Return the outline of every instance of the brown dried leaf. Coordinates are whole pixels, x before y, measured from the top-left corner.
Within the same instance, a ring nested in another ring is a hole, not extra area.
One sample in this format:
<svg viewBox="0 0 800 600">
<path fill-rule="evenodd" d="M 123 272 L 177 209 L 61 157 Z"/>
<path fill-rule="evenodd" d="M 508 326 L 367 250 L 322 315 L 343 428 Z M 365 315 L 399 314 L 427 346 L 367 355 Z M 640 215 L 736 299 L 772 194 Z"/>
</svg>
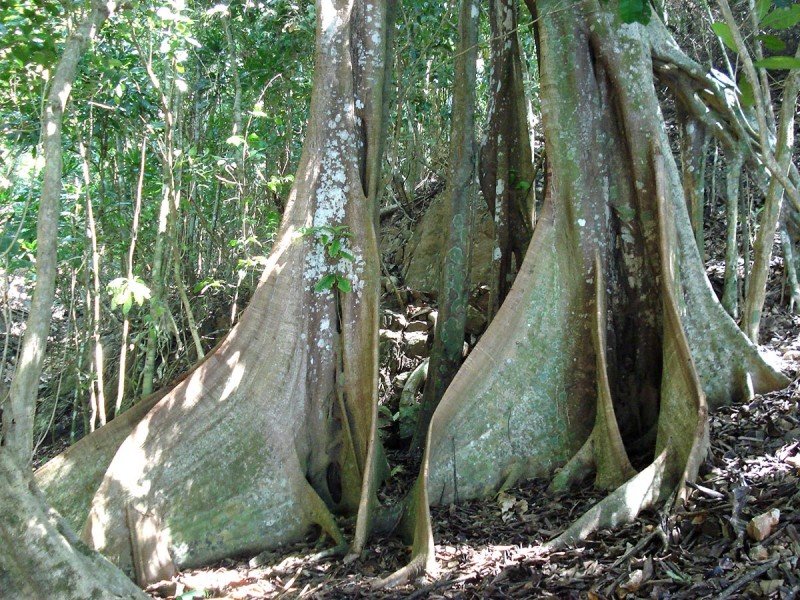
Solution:
<svg viewBox="0 0 800 600">
<path fill-rule="evenodd" d="M 747 533 L 750 538 L 756 541 L 762 541 L 772 534 L 780 519 L 780 510 L 776 508 L 751 519 L 747 526 Z"/>
</svg>

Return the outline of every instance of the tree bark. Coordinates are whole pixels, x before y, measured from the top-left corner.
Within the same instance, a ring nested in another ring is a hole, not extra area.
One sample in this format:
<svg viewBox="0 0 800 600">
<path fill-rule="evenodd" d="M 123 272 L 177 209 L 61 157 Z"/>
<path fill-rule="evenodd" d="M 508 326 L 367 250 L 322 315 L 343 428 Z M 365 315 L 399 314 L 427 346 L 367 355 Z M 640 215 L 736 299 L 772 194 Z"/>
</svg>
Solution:
<svg viewBox="0 0 800 600">
<path fill-rule="evenodd" d="M 724 282 L 722 304 L 728 314 L 734 319 L 738 319 L 739 279 L 738 272 L 739 254 L 737 236 L 737 232 L 739 224 L 739 214 L 741 179 L 741 174 L 743 163 L 743 151 L 739 150 L 731 156 L 727 156 L 726 173 L 726 237 Z"/>
<path fill-rule="evenodd" d="M 495 233 L 494 268 L 488 319 L 492 318 L 508 293 L 513 278 L 512 259 L 518 270 L 530 240 L 534 218 L 534 169 L 527 118 L 527 105 L 524 90 L 523 71 L 517 35 L 516 0 L 491 0 L 489 12 L 491 27 L 491 66 L 489 86 L 488 130 L 481 144 L 479 173 L 482 192 L 494 221 Z"/>
<path fill-rule="evenodd" d="M 701 258 L 704 258 L 705 251 L 704 230 L 704 210 L 706 159 L 709 137 L 703 124 L 688 114 L 678 105 L 678 116 L 680 131 L 680 149 L 682 177 L 684 192 L 693 229 Z"/>
<path fill-rule="evenodd" d="M 475 91 L 479 6 L 476 0 L 462 0 L 459 9 L 459 40 L 456 48 L 453 99 L 453 111 L 448 186 L 446 192 L 448 222 L 447 235 L 439 293 L 439 309 L 425 387 L 418 417 L 417 426 L 411 445 L 411 451 L 418 455 L 422 448 L 430 419 L 442 396 L 462 363 L 465 326 L 469 296 L 469 264 L 472 205 L 477 193 L 476 175 L 475 120 Z"/>
<path fill-rule="evenodd" d="M 48 508 L 46 502 L 31 480 L 26 468 L 20 468 L 8 451 L 0 451 L 0 542 L 3 548 L 0 552 L 0 589 L 6 600 L 28 600 L 34 598 L 58 598 L 67 600 L 91 598 L 144 599 L 149 598 L 121 572 L 104 558 L 81 543 L 70 528 L 56 512 Z"/>
</svg>

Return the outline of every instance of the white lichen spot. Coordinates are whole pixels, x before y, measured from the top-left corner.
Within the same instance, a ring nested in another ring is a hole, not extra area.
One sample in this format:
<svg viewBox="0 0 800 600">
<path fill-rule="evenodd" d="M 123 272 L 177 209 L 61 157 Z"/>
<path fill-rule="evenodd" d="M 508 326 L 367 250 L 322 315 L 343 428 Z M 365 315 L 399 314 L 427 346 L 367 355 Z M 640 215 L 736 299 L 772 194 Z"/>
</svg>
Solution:
<svg viewBox="0 0 800 600">
<path fill-rule="evenodd" d="M 579 227 L 584 227 L 586 224 L 586 220 L 582 218 L 581 218 L 577 220 L 577 223 Z"/>
<path fill-rule="evenodd" d="M 505 190 L 505 183 L 503 179 L 498 179 L 496 183 L 496 185 L 495 192 L 497 196 L 499 196 L 503 194 Z"/>
<path fill-rule="evenodd" d="M 500 248 L 496 246 L 495 247 L 493 253 L 493 260 L 497 261 L 498 260 L 502 257 L 502 253 Z"/>
<path fill-rule="evenodd" d="M 479 9 L 477 5 L 478 4 L 473 4 L 471 8 L 471 17 L 474 19 L 478 17 L 479 13 Z"/>
</svg>

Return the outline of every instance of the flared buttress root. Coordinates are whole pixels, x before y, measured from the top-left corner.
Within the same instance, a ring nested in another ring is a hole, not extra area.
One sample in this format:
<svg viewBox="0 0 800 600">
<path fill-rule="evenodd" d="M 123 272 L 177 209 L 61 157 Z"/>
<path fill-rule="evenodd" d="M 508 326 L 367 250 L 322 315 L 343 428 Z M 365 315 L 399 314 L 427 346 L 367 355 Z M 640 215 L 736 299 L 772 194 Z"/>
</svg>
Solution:
<svg viewBox="0 0 800 600">
<path fill-rule="evenodd" d="M 638 516 L 641 511 L 652 506 L 664 493 L 664 476 L 669 455 L 669 449 L 665 449 L 659 457 L 648 467 L 636 475 L 587 511 L 560 535 L 546 544 L 544 548 L 552 550 L 559 549 L 585 539 L 599 529 L 613 527 L 630 522 Z"/>
</svg>

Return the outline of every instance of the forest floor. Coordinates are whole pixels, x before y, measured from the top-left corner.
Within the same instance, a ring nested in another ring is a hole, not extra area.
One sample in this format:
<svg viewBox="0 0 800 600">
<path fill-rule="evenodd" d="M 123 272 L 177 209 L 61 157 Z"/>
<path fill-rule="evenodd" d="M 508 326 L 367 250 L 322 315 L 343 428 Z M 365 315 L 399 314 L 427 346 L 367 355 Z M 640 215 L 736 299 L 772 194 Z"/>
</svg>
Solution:
<svg viewBox="0 0 800 600">
<path fill-rule="evenodd" d="M 154 597 L 255 599 L 260 598 L 665 598 L 800 598 L 800 384 L 797 380 L 787 389 L 717 411 L 711 418 L 711 449 L 687 504 L 667 514 L 649 511 L 627 526 L 599 532 L 579 545 L 560 552 L 543 553 L 540 545 L 560 532 L 603 495 L 593 490 L 589 480 L 581 489 L 562 494 L 549 494 L 546 480 L 530 480 L 494 498 L 431 509 L 439 574 L 392 590 L 373 590 L 374 583 L 404 565 L 410 550 L 396 537 L 374 540 L 361 558 L 346 565 L 340 558 L 320 558 L 327 542 L 314 540 L 248 559 L 228 560 L 209 568 L 185 571 L 149 590 Z M 793 380 L 800 370 L 800 319 L 781 304 L 782 288 L 776 276 L 772 281 L 762 331 L 765 347 Z M 718 285 L 717 263 L 709 263 L 710 280 Z M 352 529 L 352 523 L 342 522 L 343 530 Z"/>
</svg>

